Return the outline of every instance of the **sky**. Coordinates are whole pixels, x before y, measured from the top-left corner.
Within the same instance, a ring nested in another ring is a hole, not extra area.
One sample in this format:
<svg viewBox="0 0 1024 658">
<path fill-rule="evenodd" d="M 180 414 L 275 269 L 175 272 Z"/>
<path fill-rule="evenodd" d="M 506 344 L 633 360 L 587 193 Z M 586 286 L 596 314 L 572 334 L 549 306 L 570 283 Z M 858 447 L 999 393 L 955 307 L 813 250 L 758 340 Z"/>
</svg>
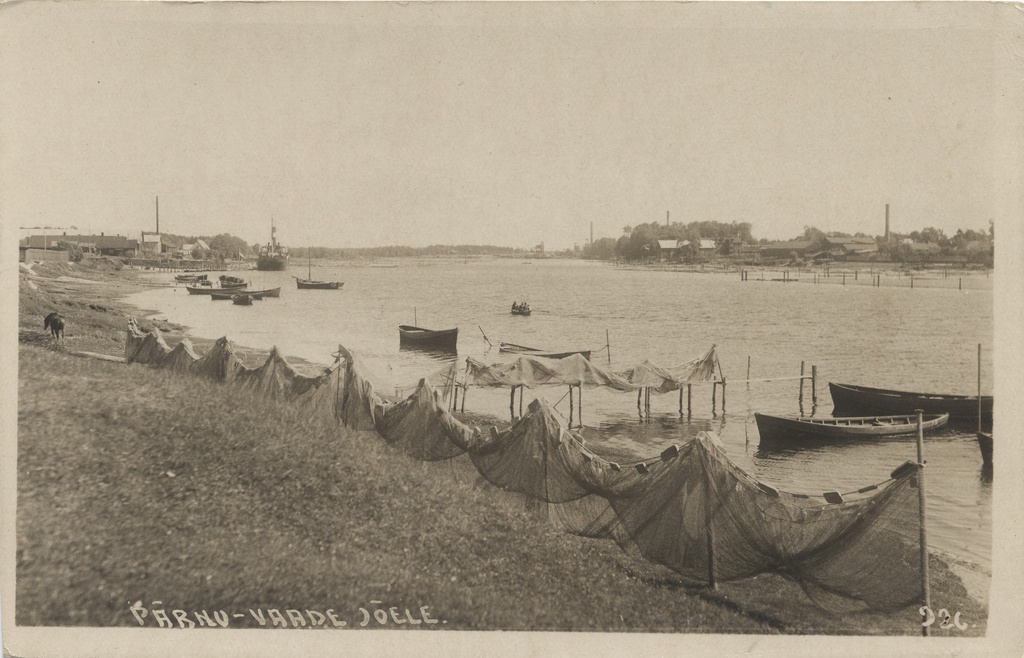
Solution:
<svg viewBox="0 0 1024 658">
<path fill-rule="evenodd" d="M 624 227 L 646 222 L 750 222 L 754 238 L 789 239 L 813 225 L 823 230 L 883 234 L 887 202 L 893 231 L 908 233 L 928 226 L 985 230 L 1000 212 L 993 200 L 1003 182 L 994 161 L 1006 135 L 1004 47 L 998 6 L 985 3 L 804 4 L 564 3 L 397 4 L 393 3 L 28 3 L 0 6 L 0 178 L 3 227 L 48 226 L 129 235 L 155 230 L 155 198 L 159 196 L 161 231 L 183 235 L 233 234 L 252 242 L 267 242 L 272 218 L 280 241 L 291 246 L 363 247 L 384 245 L 481 244 L 562 249 L 594 239 L 621 236 Z"/>
</svg>

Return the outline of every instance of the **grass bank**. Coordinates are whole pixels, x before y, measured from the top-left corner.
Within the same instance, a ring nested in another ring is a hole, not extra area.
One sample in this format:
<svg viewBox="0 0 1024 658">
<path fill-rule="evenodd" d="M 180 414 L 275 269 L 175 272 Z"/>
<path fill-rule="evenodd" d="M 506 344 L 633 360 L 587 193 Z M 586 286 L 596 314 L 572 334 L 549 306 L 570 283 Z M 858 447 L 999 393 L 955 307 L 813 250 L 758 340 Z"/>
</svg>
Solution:
<svg viewBox="0 0 1024 658">
<path fill-rule="evenodd" d="M 248 610 L 332 610 L 352 628 L 377 606 L 416 611 L 427 605 L 438 629 L 867 634 L 920 634 L 916 606 L 896 614 L 833 614 L 813 606 L 798 586 L 776 575 L 723 584 L 715 592 L 685 587 L 672 572 L 625 553 L 610 541 L 581 539 L 558 530 L 533 505 L 482 482 L 466 458 L 423 464 L 387 447 L 376 434 L 345 431 L 313 421 L 291 407 L 224 385 L 147 368 L 79 358 L 52 348 L 42 334 L 42 315 L 63 302 L 70 310 L 68 349 L 121 354 L 128 313 L 105 294 L 138 284 L 113 269 L 97 273 L 96 285 L 27 277 L 22 282 L 22 343 L 19 347 L 17 623 L 25 625 L 138 626 L 127 602 L 160 602 L 165 610 L 240 612 L 231 626 L 260 626 Z M 986 609 L 970 599 L 956 575 L 933 557 L 932 600 L 957 601 L 969 630 L 935 633 L 984 634 Z"/>
</svg>

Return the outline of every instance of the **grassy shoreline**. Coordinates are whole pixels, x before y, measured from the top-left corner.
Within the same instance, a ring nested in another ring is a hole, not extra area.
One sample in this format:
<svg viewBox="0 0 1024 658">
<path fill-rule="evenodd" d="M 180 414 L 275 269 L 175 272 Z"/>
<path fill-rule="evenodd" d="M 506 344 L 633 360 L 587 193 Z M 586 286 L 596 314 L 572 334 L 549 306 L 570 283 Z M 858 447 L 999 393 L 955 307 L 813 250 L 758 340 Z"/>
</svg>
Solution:
<svg viewBox="0 0 1024 658">
<path fill-rule="evenodd" d="M 126 603 L 160 601 L 166 610 L 332 609 L 356 628 L 372 600 L 404 610 L 427 606 L 446 629 L 869 634 L 919 635 L 917 607 L 896 613 L 833 614 L 814 606 L 795 583 L 770 574 L 720 586 L 717 591 L 687 587 L 670 571 L 621 551 L 614 543 L 564 534 L 522 498 L 483 484 L 465 456 L 448 462 L 424 464 L 390 448 L 374 435 L 324 427 L 284 405 L 227 386 L 137 366 L 77 358 L 54 348 L 42 331 L 42 315 L 57 307 L 69 315 L 68 349 L 122 355 L 127 317 L 139 312 L 115 300 L 144 285 L 136 274 L 109 263 L 91 267 L 36 267 L 37 278 L 23 271 L 20 290 L 17 623 L 26 625 L 138 626 Z M 933 555 L 932 600 L 958 601 L 965 619 L 976 625 L 957 635 L 984 635 L 988 608 L 972 600 L 946 562 Z M 185 335 L 185 327 L 159 322 L 171 345 Z M 231 625 L 260 626 L 248 614 Z M 98 283 L 66 280 L 87 276 Z"/>
</svg>

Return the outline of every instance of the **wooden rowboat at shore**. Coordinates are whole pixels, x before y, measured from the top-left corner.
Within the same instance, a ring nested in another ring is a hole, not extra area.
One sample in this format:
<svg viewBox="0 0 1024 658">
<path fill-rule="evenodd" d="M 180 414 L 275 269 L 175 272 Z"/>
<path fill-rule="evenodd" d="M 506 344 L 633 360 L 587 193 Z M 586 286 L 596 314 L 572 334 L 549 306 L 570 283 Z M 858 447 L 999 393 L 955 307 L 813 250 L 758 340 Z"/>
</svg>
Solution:
<svg viewBox="0 0 1024 658">
<path fill-rule="evenodd" d="M 840 441 L 874 439 L 885 437 L 917 434 L 917 415 L 872 416 L 819 418 L 788 416 L 777 416 L 755 413 L 755 419 L 762 444 L 786 445 L 791 444 L 823 444 Z M 949 414 L 929 414 L 922 417 L 922 429 L 926 431 L 942 427 L 948 423 Z"/>
<path fill-rule="evenodd" d="M 939 414 L 948 413 L 951 422 L 978 422 L 979 416 L 984 425 L 990 427 L 992 422 L 993 396 L 981 396 L 979 405 L 979 396 L 920 393 L 874 388 L 854 385 L 830 383 L 829 387 L 833 402 L 835 415 L 846 416 L 877 414 L 913 414 L 920 410 L 927 414 Z"/>
<path fill-rule="evenodd" d="M 433 330 L 407 325 L 399 325 L 400 346 L 418 349 L 455 352 L 457 348 L 458 328 L 439 330 Z"/>
</svg>

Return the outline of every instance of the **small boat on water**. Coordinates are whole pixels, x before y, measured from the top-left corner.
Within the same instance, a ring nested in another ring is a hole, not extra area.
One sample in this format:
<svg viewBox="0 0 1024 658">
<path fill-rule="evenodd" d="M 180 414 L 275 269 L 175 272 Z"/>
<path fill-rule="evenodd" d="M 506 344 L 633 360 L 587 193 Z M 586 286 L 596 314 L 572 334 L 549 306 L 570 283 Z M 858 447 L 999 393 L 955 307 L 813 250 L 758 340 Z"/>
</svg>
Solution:
<svg viewBox="0 0 1024 658">
<path fill-rule="evenodd" d="M 221 275 L 219 278 L 220 285 L 223 287 L 228 287 L 234 285 L 246 284 L 247 282 L 243 278 L 227 275 Z"/>
<path fill-rule="evenodd" d="M 237 305 L 253 305 L 253 296 L 250 294 L 237 294 L 231 297 L 233 303 Z"/>
<path fill-rule="evenodd" d="M 250 296 L 255 300 L 262 300 L 267 297 L 279 297 L 280 288 L 257 291 L 246 291 L 243 293 Z M 240 294 L 238 291 L 229 291 L 225 292 L 215 292 L 210 295 L 212 301 L 220 301 L 231 300 Z M 275 290 L 278 294 L 273 294 Z"/>
<path fill-rule="evenodd" d="M 514 315 L 527 316 L 531 315 L 531 310 L 528 302 L 524 302 L 521 303 L 517 302 L 513 302 L 511 312 Z"/>
<path fill-rule="evenodd" d="M 526 346 L 503 342 L 499 346 L 499 352 L 505 353 L 522 354 L 544 358 L 561 359 L 568 357 L 575 354 L 579 354 L 589 361 L 591 356 L 591 350 L 572 350 L 560 352 L 544 350 Z"/>
<path fill-rule="evenodd" d="M 407 325 L 399 325 L 400 346 L 428 350 L 449 351 L 454 352 L 457 348 L 458 328 L 439 330 L 433 330 Z"/>
<path fill-rule="evenodd" d="M 993 461 L 993 434 L 990 432 L 983 432 L 979 431 L 977 434 L 977 440 L 983 460 L 983 466 L 991 468 Z"/>
<path fill-rule="evenodd" d="M 307 279 L 302 279 L 299 277 L 295 277 L 298 289 L 336 290 L 342 286 L 344 282 L 333 282 L 312 280 L 311 273 L 311 259 L 308 254 L 308 260 Z"/>
<path fill-rule="evenodd" d="M 243 284 L 226 287 L 214 287 L 209 285 L 205 286 L 194 286 L 186 285 L 185 287 L 189 294 L 194 295 L 209 295 L 226 292 L 230 292 L 237 293 L 247 287 L 247 283 L 241 283 Z"/>
<path fill-rule="evenodd" d="M 926 414 L 936 414 L 949 413 L 950 421 L 959 422 L 976 421 L 979 417 L 979 406 L 981 421 L 990 426 L 992 422 L 993 396 L 980 396 L 980 406 L 978 396 L 920 393 L 874 388 L 864 386 L 830 383 L 829 387 L 834 407 L 833 415 L 904 414 L 914 414 L 919 408 Z"/>
<path fill-rule="evenodd" d="M 206 282 L 208 283 L 203 285 L 209 285 L 207 274 L 180 274 L 175 276 L 175 281 L 179 283 L 195 283 Z"/>
<path fill-rule="evenodd" d="M 846 417 L 816 418 L 789 416 L 776 416 L 754 413 L 761 443 L 782 444 L 798 443 L 817 444 L 846 440 L 867 439 L 913 434 L 917 433 L 917 415 Z M 949 419 L 949 413 L 924 415 L 922 419 L 922 430 L 926 431 L 945 426 Z"/>
</svg>

